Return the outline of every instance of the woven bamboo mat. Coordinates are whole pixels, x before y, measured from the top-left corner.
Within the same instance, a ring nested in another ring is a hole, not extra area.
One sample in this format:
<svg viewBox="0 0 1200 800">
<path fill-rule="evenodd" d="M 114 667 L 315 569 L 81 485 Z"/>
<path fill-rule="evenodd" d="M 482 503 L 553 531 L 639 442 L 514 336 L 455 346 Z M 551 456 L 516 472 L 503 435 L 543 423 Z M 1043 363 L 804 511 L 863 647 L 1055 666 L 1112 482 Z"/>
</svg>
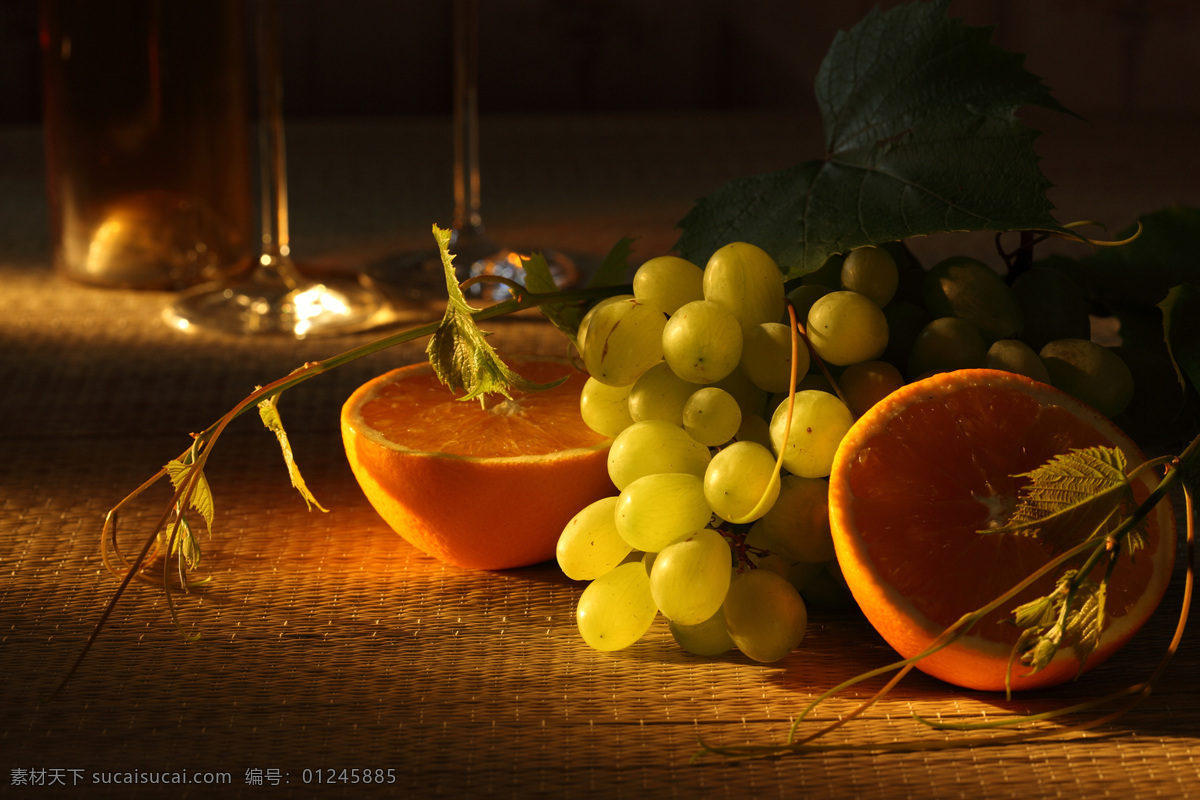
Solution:
<svg viewBox="0 0 1200 800">
<path fill-rule="evenodd" d="M 802 707 L 825 688 L 892 659 L 887 647 L 856 613 L 814 614 L 805 644 L 780 665 L 758 665 L 737 655 L 701 660 L 678 650 L 661 620 L 629 651 L 602 655 L 585 647 L 574 630 L 573 605 L 582 587 L 565 579 L 552 564 L 498 573 L 469 573 L 443 565 L 414 550 L 377 518 L 358 490 L 341 453 L 336 410 L 357 384 L 389 368 L 422 358 L 423 341 L 364 359 L 290 391 L 279 405 L 308 484 L 329 513 L 310 512 L 290 486 L 273 437 L 249 416 L 231 426 L 208 468 L 217 504 L 216 533 L 203 541 L 208 588 L 172 597 L 183 630 L 174 628 L 162 588 L 137 583 L 122 600 L 74 679 L 54 701 L 46 700 L 79 652 L 116 585 L 99 560 L 98 543 L 104 512 L 188 445 L 187 432 L 202 429 L 258 385 L 372 337 L 296 342 L 179 335 L 160 321 L 166 294 L 108 292 L 66 284 L 45 270 L 43 248 L 17 229 L 40 224 L 28 213 L 7 218 L 0 235 L 0 283 L 5 297 L 0 329 L 0 795 L 119 797 L 485 796 L 575 798 L 643 797 L 896 798 L 1188 797 L 1200 794 L 1200 651 L 1193 628 L 1153 696 L 1094 740 L 880 754 L 865 752 L 744 761 L 691 760 L 701 739 L 722 745 L 780 742 Z M 912 676 L 885 702 L 832 736 L 832 741 L 862 745 L 948 738 L 914 724 L 913 714 L 951 721 L 1041 711 L 1118 689 L 1142 678 L 1169 642 L 1181 593 L 1177 581 L 1154 619 L 1131 646 L 1077 684 L 1013 700 L 956 690 L 920 675 Z M 610 175 L 604 161 L 563 178 L 580 186 L 580 205 L 555 215 L 553 197 L 539 199 L 551 232 L 596 255 L 640 218 L 652 233 L 639 242 L 652 251 L 670 246 L 678 196 L 653 195 L 654 176 L 632 167 Z M 313 243 L 371 258 L 399 244 L 345 212 Z M 523 318 L 491 325 L 502 352 L 561 353 L 561 341 L 544 322 Z M 126 549 L 134 548 L 167 499 L 161 486 L 123 515 Z M 849 712 L 866 689 L 838 695 L 816 717 L 825 722 Z M 628 183 L 616 204 L 602 202 L 605 180 Z M 165 789 L 144 781 L 185 774 L 190 783 Z M 497 214 L 520 232 L 519 202 Z M 131 776 L 144 782 L 134 787 L 105 781 Z M 305 169 L 295 184 L 321 180 Z M 27 209 L 4 194 L 5 209 Z M 664 135 L 655 158 L 671 150 Z"/>
<path fill-rule="evenodd" d="M 308 483 L 329 513 L 310 512 L 290 487 L 274 441 L 252 418 L 238 421 L 215 451 L 209 472 L 217 504 L 217 532 L 203 544 L 211 587 L 174 598 L 183 631 L 173 627 L 161 588 L 136 584 L 124 598 L 71 685 L 52 702 L 43 702 L 74 659 L 116 585 L 100 564 L 97 541 L 104 512 L 186 446 L 186 432 L 205 426 L 254 387 L 302 363 L 343 349 L 354 341 L 245 342 L 174 335 L 154 318 L 167 295 L 115 293 L 70 286 L 40 271 L 6 271 L 2 278 L 18 309 L 0 322 L 0 448 L 0 668 L 3 672 L 0 794 L 25 797 L 23 781 L 65 781 L 95 796 L 129 796 L 128 787 L 101 784 L 110 773 L 210 773 L 228 777 L 218 796 L 305 796 L 333 771 L 370 769 L 397 796 L 696 797 L 1045 797 L 1078 794 L 1124 797 L 1186 797 L 1200 772 L 1200 647 L 1187 640 L 1158 693 L 1096 740 L 898 754 L 821 755 L 760 761 L 691 760 L 701 738 L 721 745 L 779 741 L 805 702 L 840 681 L 891 660 L 888 649 L 856 613 L 815 614 L 803 647 L 780 665 L 758 665 L 736 655 L 701 660 L 678 650 L 661 620 L 629 651 L 602 655 L 585 647 L 574 630 L 573 606 L 580 589 L 551 565 L 481 575 L 448 567 L 417 552 L 384 526 L 362 498 L 342 457 L 336 424 L 338 406 L 359 382 L 394 365 L 421 357 L 420 343 L 374 356 L 293 390 L 280 405 Z M 1167 644 L 1180 591 L 1172 590 L 1160 614 L 1131 647 L 1076 686 L 1014 700 L 953 690 L 920 675 L 910 679 L 886 702 L 832 738 L 856 744 L 945 739 L 912 723 L 912 714 L 951 720 L 1043 710 L 1135 682 Z M 498 346 L 509 352 L 553 352 L 561 342 L 543 322 L 521 320 L 493 325 Z M 122 517 L 129 549 L 161 510 L 166 494 L 158 490 Z M 863 689 L 835 698 L 815 719 L 827 721 L 850 711 Z M 369 787 L 335 783 L 320 793 L 355 797 Z M 211 786 L 181 786 L 184 797 L 217 796 Z"/>
</svg>

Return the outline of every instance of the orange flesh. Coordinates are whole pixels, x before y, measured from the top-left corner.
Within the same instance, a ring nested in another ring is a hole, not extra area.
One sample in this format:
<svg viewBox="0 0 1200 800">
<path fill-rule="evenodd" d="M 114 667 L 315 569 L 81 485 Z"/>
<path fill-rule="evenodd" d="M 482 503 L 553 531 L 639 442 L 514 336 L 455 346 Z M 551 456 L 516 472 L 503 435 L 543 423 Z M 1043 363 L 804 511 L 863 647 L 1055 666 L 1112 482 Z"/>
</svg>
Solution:
<svg viewBox="0 0 1200 800">
<path fill-rule="evenodd" d="M 589 429 L 581 420 L 577 398 L 588 376 L 566 364 L 548 361 L 512 362 L 512 368 L 531 381 L 544 383 L 569 375 L 564 383 L 549 390 L 525 394 L 513 391 L 513 400 L 492 396 L 483 410 L 478 400 L 465 401 L 454 397 L 429 369 L 411 371 L 401 379 L 382 385 L 359 409 L 364 423 L 378 431 L 393 443 L 414 450 L 472 457 L 505 457 L 546 455 L 571 449 L 593 447 L 605 441 L 605 437 Z M 563 395 L 571 395 L 572 402 L 563 402 Z"/>
<path fill-rule="evenodd" d="M 854 523 L 880 576 L 931 621 L 942 627 L 955 623 L 963 613 L 980 607 L 1057 555 L 1034 537 L 980 534 L 975 531 L 1005 523 L 1025 479 L 1011 477 L 1038 468 L 1053 455 L 1088 446 L 1114 443 L 1070 410 L 1041 403 L 1027 392 L 992 385 L 964 389 L 911 405 L 885 424 L 889 434 L 871 437 L 850 466 L 849 484 Z M 1117 578 L 1110 583 L 1108 615 L 1121 616 L 1139 598 L 1154 569 L 1151 558 L 1121 559 Z M 1013 606 L 1047 593 L 1055 581 L 1052 575 L 977 625 L 973 632 L 992 640 L 1012 644 L 1019 633 L 1009 622 Z M 1155 552 L 1157 530 L 1151 530 L 1148 552 Z M 1138 481 L 1135 496 L 1144 498 L 1145 488 Z"/>
</svg>

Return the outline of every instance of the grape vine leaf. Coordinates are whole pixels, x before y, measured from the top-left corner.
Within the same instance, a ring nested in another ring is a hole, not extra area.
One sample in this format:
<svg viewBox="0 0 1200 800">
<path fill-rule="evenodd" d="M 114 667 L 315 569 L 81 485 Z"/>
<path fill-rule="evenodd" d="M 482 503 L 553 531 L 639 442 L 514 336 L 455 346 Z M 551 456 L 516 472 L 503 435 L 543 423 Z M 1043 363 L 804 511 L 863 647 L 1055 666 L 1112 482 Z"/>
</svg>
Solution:
<svg viewBox="0 0 1200 800">
<path fill-rule="evenodd" d="M 949 231 L 1047 230 L 1067 234 L 1053 216 L 1045 193 L 1050 184 L 1041 171 L 1032 145 L 1038 133 L 1017 120 L 1017 112 L 1030 105 L 1067 113 L 1037 77 L 1023 69 L 1023 57 L 991 44 L 991 28 L 970 27 L 945 15 L 949 0 L 872 10 L 857 26 L 836 36 L 818 72 L 815 90 L 826 136 L 826 156 L 778 171 L 736 179 L 701 199 L 677 225 L 682 231 L 675 248 L 680 255 L 702 265 L 713 251 L 732 241 L 750 241 L 774 256 L 788 278 L 817 270 L 829 256 L 860 246 Z"/>
<path fill-rule="evenodd" d="M 1014 477 L 1027 478 L 1029 482 L 1021 488 L 1017 504 L 1005 525 L 980 531 L 986 535 L 1009 534 L 1036 536 L 1056 551 L 1063 551 L 1097 534 L 1133 496 L 1126 473 L 1127 459 L 1119 448 L 1097 446 L 1072 450 L 1055 456 L 1034 470 Z M 1140 535 L 1132 530 L 1127 538 L 1128 545 L 1135 549 L 1140 543 Z"/>
<path fill-rule="evenodd" d="M 310 511 L 314 507 L 323 512 L 327 511 L 317 500 L 309 489 L 296 463 L 291 445 L 278 410 L 279 395 L 275 395 L 261 401 L 258 405 L 260 417 L 267 429 L 274 433 L 280 446 L 287 470 L 293 486 L 301 495 Z"/>
<path fill-rule="evenodd" d="M 512 400 L 511 389 L 530 392 L 552 387 L 566 378 L 542 384 L 528 380 L 507 366 L 486 340 L 487 333 L 479 328 L 472 315 L 472 310 L 459 286 L 449 248 L 451 232 L 434 225 L 433 233 L 438 245 L 446 279 L 448 296 L 447 309 L 436 331 L 432 335 L 425 352 L 439 380 L 464 400 L 478 399 L 482 406 L 488 394 L 499 394 Z"/>
<path fill-rule="evenodd" d="M 616 243 L 593 272 L 588 282 L 588 287 L 606 287 L 621 284 L 625 279 L 629 270 L 629 258 L 632 252 L 633 240 L 625 236 Z M 587 310 L 587 304 L 581 301 L 546 303 L 539 306 L 541 313 L 553 324 L 574 342 L 581 321 Z M 530 291 L 538 293 L 550 293 L 559 290 L 543 253 L 534 252 L 529 259 L 522 258 L 525 274 L 525 285 Z"/>
</svg>

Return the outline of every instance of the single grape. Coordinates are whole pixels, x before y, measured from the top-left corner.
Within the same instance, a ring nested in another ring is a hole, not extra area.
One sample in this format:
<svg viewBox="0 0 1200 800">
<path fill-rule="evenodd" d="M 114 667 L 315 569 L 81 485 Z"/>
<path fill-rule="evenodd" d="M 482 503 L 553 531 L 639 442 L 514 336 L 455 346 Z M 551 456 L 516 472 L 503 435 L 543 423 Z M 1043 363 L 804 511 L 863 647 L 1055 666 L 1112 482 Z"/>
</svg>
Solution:
<svg viewBox="0 0 1200 800">
<path fill-rule="evenodd" d="M 846 256 L 841 269 L 840 284 L 843 289 L 857 292 L 867 297 L 882 308 L 890 302 L 895 294 L 899 283 L 899 271 L 896 261 L 886 249 L 872 246 L 863 246 L 852 250 Z"/>
<path fill-rule="evenodd" d="M 639 300 L 654 306 L 671 315 L 681 306 L 689 302 L 703 299 L 703 270 L 691 262 L 675 256 L 661 256 L 646 261 L 635 272 L 632 283 L 634 296 Z"/>
<path fill-rule="evenodd" d="M 659 420 L 647 420 L 633 423 L 617 436 L 610 447 L 607 463 L 610 478 L 618 490 L 622 490 L 639 477 L 657 473 L 689 473 L 702 478 L 711 458 L 708 448 L 692 439 L 682 427 Z"/>
<path fill-rule="evenodd" d="M 821 478 L 829 475 L 837 447 L 853 423 L 853 417 L 847 406 L 836 396 L 819 390 L 805 390 L 796 393 L 790 430 L 787 426 L 788 403 L 784 401 L 777 406 L 772 417 L 770 429 L 773 449 L 776 454 L 783 452 L 783 467 L 793 474 L 810 478 Z"/>
<path fill-rule="evenodd" d="M 737 575 L 731 582 L 723 607 L 728 631 L 737 648 L 749 658 L 764 663 L 771 663 L 782 659 L 796 648 L 804 638 L 807 625 L 807 609 L 801 596 L 788 580 L 769 570 L 749 569 Z"/>
<path fill-rule="evenodd" d="M 734 648 L 734 643 L 727 630 L 723 610 L 719 609 L 710 618 L 696 625 L 681 625 L 668 619 L 668 627 L 673 637 L 682 649 L 691 654 L 707 657 L 719 655 Z"/>
<path fill-rule="evenodd" d="M 1022 312 L 1010 288 L 997 273 L 981 261 L 965 256 L 953 256 L 938 263 L 925 274 L 922 290 L 924 303 L 934 317 L 952 316 L 968 321 L 977 328 L 987 344 L 999 339 L 1017 337 L 1022 331 Z"/>
<path fill-rule="evenodd" d="M 725 520 L 737 523 L 749 522 L 762 516 L 773 504 L 781 487 L 775 459 L 770 450 L 755 442 L 740 441 L 723 448 L 712 457 L 704 477 L 704 492 L 709 505 L 715 514 Z"/>
<path fill-rule="evenodd" d="M 983 367 L 988 346 L 976 327 L 964 320 L 954 317 L 940 317 L 929 322 L 915 338 L 908 360 L 908 375 L 910 379 L 916 379 L 933 373 L 968 368 Z"/>
<path fill-rule="evenodd" d="M 719 532 L 705 528 L 680 541 L 670 544 L 659 552 L 650 574 L 652 596 L 660 612 L 670 620 L 683 625 L 698 625 L 720 610 L 731 580 L 732 557 L 729 544 Z"/>
<path fill-rule="evenodd" d="M 817 566 L 815 571 L 804 576 L 799 590 L 807 606 L 824 611 L 845 611 L 855 608 L 855 601 L 837 561 L 830 561 Z"/>
<path fill-rule="evenodd" d="M 1083 401 L 1109 417 L 1116 417 L 1131 403 L 1134 393 L 1133 376 L 1127 364 L 1112 350 L 1098 343 L 1083 339 L 1061 339 L 1050 342 L 1042 348 L 1039 354 L 1050 376 L 1052 385 Z"/>
<path fill-rule="evenodd" d="M 877 358 L 883 353 L 888 341 L 887 320 L 881 308 L 869 298 L 856 292 L 842 290 L 832 292 L 818 299 L 809 311 L 806 328 L 809 340 L 816 354 L 828 364 L 843 366 Z"/>
<path fill-rule="evenodd" d="M 1168 353 L 1164 350 L 1152 350 L 1134 345 L 1118 345 L 1110 349 L 1126 363 L 1134 379 L 1134 394 L 1128 406 L 1115 419 L 1115 423 L 1136 441 L 1145 445 L 1155 445 L 1178 441 L 1184 434 L 1182 427 L 1188 417 L 1183 413 L 1187 405 L 1186 395 Z"/>
<path fill-rule="evenodd" d="M 594 309 L 581 346 L 581 354 L 586 368 L 590 375 L 603 383 L 614 386 L 630 385 L 644 372 L 662 359 L 662 337 L 666 319 L 661 310 L 633 299 L 605 304 Z"/>
<path fill-rule="evenodd" d="M 589 376 L 580 394 L 580 410 L 581 418 L 588 427 L 605 436 L 614 437 L 634 421 L 630 413 L 628 401 L 631 386 L 612 386 L 603 383 Z"/>
<path fill-rule="evenodd" d="M 743 331 L 764 322 L 780 322 L 785 312 L 785 298 L 783 274 L 774 260 L 759 247 L 743 242 L 735 242 L 718 249 L 710 258 L 704 269 L 703 289 L 705 299 L 718 304 L 734 315 Z"/>
<path fill-rule="evenodd" d="M 621 538 L 634 549 L 646 552 L 658 552 L 676 540 L 705 528 L 713 514 L 705 496 L 703 479 L 688 473 L 657 473 L 639 477 L 621 491 L 618 501 L 613 508 L 615 527 Z"/>
<path fill-rule="evenodd" d="M 634 382 L 628 393 L 628 412 L 633 422 L 654 419 L 666 421 L 676 425 L 683 425 L 683 409 L 688 398 L 697 390 L 697 384 L 679 378 L 666 362 L 660 362 L 651 367 Z"/>
<path fill-rule="evenodd" d="M 735 398 L 724 390 L 711 385 L 695 391 L 686 401 L 683 411 L 683 426 L 691 437 L 702 444 L 711 447 L 719 446 L 731 440 L 739 429 L 742 417 L 741 410 Z"/>
<path fill-rule="evenodd" d="M 588 329 L 590 328 L 592 323 L 600 314 L 600 309 L 607 305 L 623 302 L 635 299 L 633 294 L 623 294 L 610 296 L 597 301 L 584 316 L 579 325 L 576 335 L 576 342 L 578 350 L 582 352 L 584 347 Z"/>
<path fill-rule="evenodd" d="M 835 558 L 834 546 L 830 526 L 828 506 L 828 481 L 818 478 L 806 478 L 791 474 L 782 476 L 780 492 L 775 504 L 756 524 L 764 540 L 772 542 L 782 555 L 791 562 L 821 563 Z"/>
<path fill-rule="evenodd" d="M 983 366 L 1023 375 L 1047 384 L 1051 383 L 1050 375 L 1038 354 L 1024 341 L 1016 339 L 1001 339 L 993 343 L 986 352 Z"/>
<path fill-rule="evenodd" d="M 584 507 L 568 522 L 558 540 L 556 555 L 560 568 L 567 577 L 576 580 L 592 580 L 614 568 L 631 552 L 632 548 L 620 535 L 616 527 L 615 514 L 618 498 L 614 496 L 600 499 Z"/>
<path fill-rule="evenodd" d="M 904 385 L 904 379 L 899 369 L 892 364 L 881 360 L 874 360 L 857 363 L 846 368 L 839 377 L 838 381 L 847 405 L 854 416 L 859 417 L 887 395 Z"/>
<path fill-rule="evenodd" d="M 576 607 L 576 620 L 578 629 L 585 642 L 594 649 L 602 651 L 615 651 L 630 646 L 642 637 L 649 628 L 657 614 L 650 587 L 650 580 L 645 565 L 638 561 L 627 561 L 593 580 L 582 592 Z"/>
<path fill-rule="evenodd" d="M 792 384 L 792 326 L 779 323 L 764 323 L 749 329 L 745 332 L 740 366 L 742 370 L 756 386 L 767 392 L 787 392 Z M 810 365 L 809 349 L 801 342 L 797 350 L 796 374 L 798 379 L 808 372 Z"/>
<path fill-rule="evenodd" d="M 727 376 L 737 367 L 742 351 L 743 335 L 738 320 L 725 308 L 711 301 L 703 300 L 689 303 L 679 308 L 666 323 L 661 335 L 661 354 L 678 377 L 694 383 L 707 384 L 716 382 Z"/>
</svg>

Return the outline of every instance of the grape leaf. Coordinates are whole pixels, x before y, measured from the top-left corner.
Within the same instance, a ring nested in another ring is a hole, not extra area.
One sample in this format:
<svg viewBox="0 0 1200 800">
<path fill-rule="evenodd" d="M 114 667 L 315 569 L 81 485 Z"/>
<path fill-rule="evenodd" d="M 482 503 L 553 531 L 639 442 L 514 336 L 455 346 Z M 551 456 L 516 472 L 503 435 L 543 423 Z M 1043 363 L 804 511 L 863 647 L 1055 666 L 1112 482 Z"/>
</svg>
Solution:
<svg viewBox="0 0 1200 800">
<path fill-rule="evenodd" d="M 616 243 L 593 273 L 588 283 L 589 287 L 615 286 L 625 281 L 629 268 L 629 256 L 632 251 L 632 239 L 625 237 Z M 589 306 L 583 301 L 544 303 L 539 306 L 541 313 L 553 324 L 574 341 L 581 321 Z M 529 259 L 522 259 L 526 277 L 525 285 L 531 292 L 548 293 L 558 290 L 545 258 L 541 253 L 535 251 Z"/>
<path fill-rule="evenodd" d="M 299 492 L 310 510 L 314 506 L 321 511 L 327 511 L 316 499 L 307 486 L 296 463 L 290 442 L 278 411 L 279 394 L 261 401 L 258 405 L 259 413 L 265 427 L 276 435 L 293 487 Z"/>
<path fill-rule="evenodd" d="M 434 225 L 433 233 L 438 245 L 446 279 L 448 296 L 447 309 L 437 329 L 431 337 L 426 350 L 431 365 L 440 381 L 455 392 L 462 392 L 461 400 L 478 399 L 482 406 L 488 394 L 500 394 L 511 400 L 511 389 L 530 392 L 552 387 L 566 378 L 540 385 L 523 377 L 507 366 L 485 339 L 488 334 L 478 327 L 457 280 L 452 257 L 449 251 L 450 231 Z"/>
<path fill-rule="evenodd" d="M 734 240 L 754 243 L 773 255 L 789 278 L 818 269 L 829 256 L 858 246 L 947 231 L 1062 230 L 1044 193 L 1049 187 L 1032 146 L 1038 133 L 1016 119 L 1020 108 L 1036 106 L 1068 113 L 1036 77 L 1024 70 L 1021 57 L 990 44 L 991 28 L 972 28 L 946 16 L 948 0 L 872 10 L 857 26 L 836 36 L 817 74 L 816 94 L 825 129 L 827 153 L 823 158 L 778 171 L 734 180 L 699 201 L 681 221 L 677 252 L 700 265 L 718 248 Z"/>
<path fill-rule="evenodd" d="M 1074 450 L 1055 456 L 1031 472 L 1015 476 L 1029 479 L 1029 483 L 1022 487 L 1017 505 L 1004 526 L 979 531 L 986 535 L 1009 534 L 1036 536 L 1057 551 L 1065 550 L 1095 535 L 1099 527 L 1112 517 L 1132 496 L 1126 473 L 1126 460 L 1122 450 L 1098 446 Z M 1131 548 L 1140 540 L 1132 530 L 1129 541 Z"/>
<path fill-rule="evenodd" d="M 212 491 L 202 471 L 195 476 L 195 484 L 188 504 L 201 515 L 205 522 L 210 536 L 215 515 L 215 508 Z M 186 463 L 178 459 L 173 459 L 164 467 L 175 491 L 179 491 L 190 478 L 195 467 L 192 462 Z"/>
</svg>

